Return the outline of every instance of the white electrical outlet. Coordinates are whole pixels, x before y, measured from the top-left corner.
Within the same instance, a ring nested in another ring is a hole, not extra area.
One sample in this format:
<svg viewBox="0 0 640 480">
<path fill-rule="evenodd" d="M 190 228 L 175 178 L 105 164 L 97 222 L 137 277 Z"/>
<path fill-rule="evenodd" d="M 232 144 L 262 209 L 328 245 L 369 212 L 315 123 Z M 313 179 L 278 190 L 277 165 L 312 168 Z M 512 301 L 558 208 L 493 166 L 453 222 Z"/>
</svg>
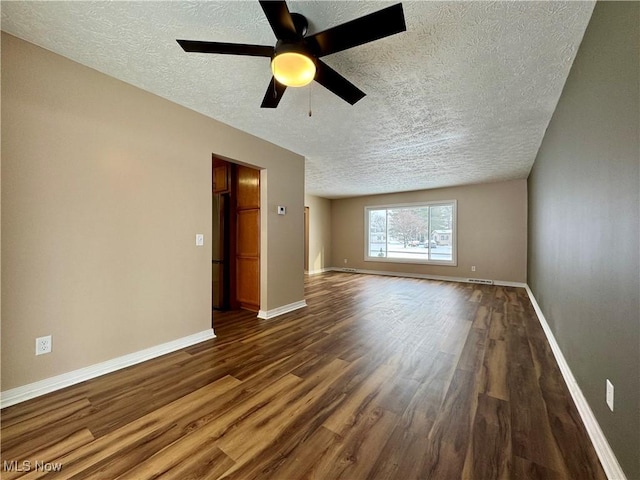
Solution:
<svg viewBox="0 0 640 480">
<path fill-rule="evenodd" d="M 345 258 L 344 260 L 344 264 L 347 264 L 348 262 L 349 261 Z"/>
<path fill-rule="evenodd" d="M 41 337 L 36 338 L 35 354 L 38 355 L 49 353 L 52 351 L 52 339 L 51 334 L 47 336 Z"/>
<path fill-rule="evenodd" d="M 476 266 L 471 266 L 471 271 L 474 272 L 476 271 Z"/>
<path fill-rule="evenodd" d="M 609 379 L 606 379 L 606 402 L 612 412 L 614 411 L 614 387 L 612 383 L 611 383 Z"/>
</svg>

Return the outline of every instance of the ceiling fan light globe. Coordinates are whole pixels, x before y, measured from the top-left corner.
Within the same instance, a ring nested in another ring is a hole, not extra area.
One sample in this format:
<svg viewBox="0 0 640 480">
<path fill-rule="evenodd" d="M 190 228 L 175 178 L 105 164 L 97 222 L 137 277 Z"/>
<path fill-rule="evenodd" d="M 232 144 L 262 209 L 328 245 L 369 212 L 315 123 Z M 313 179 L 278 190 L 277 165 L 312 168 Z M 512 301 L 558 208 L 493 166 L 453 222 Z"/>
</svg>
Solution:
<svg viewBox="0 0 640 480">
<path fill-rule="evenodd" d="M 305 55 L 295 52 L 287 52 L 276 55 L 272 60 L 271 65 L 273 75 L 278 82 L 289 87 L 301 87 L 309 84 L 314 79 L 316 71 L 316 66 L 312 59 Z"/>
</svg>

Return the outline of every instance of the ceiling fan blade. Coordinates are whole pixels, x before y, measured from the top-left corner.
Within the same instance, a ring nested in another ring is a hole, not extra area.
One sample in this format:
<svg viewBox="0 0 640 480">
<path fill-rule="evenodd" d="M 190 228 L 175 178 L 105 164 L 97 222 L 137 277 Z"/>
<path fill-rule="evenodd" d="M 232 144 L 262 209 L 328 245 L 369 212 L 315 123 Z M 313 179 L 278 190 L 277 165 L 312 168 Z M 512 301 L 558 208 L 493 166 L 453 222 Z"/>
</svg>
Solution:
<svg viewBox="0 0 640 480">
<path fill-rule="evenodd" d="M 215 42 L 184 40 L 176 40 L 183 50 L 187 52 L 212 53 L 221 54 L 246 55 L 250 56 L 271 57 L 274 52 L 274 48 L 270 46 L 242 44 Z"/>
<path fill-rule="evenodd" d="M 276 81 L 273 76 L 269 85 L 262 102 L 261 108 L 276 108 L 278 105 L 287 87 L 284 85 Z"/>
<path fill-rule="evenodd" d="M 275 35 L 279 39 L 292 40 L 299 37 L 296 31 L 294 23 L 285 1 L 260 0 L 260 4 Z"/>
<path fill-rule="evenodd" d="M 406 30 L 406 26 L 402 4 L 397 4 L 318 33 L 305 38 L 312 52 L 319 57 L 338 52 L 398 33 Z"/>
<path fill-rule="evenodd" d="M 362 99 L 366 94 L 322 61 L 318 59 L 316 62 L 316 75 L 314 80 L 322 85 L 333 93 L 352 105 Z"/>
</svg>

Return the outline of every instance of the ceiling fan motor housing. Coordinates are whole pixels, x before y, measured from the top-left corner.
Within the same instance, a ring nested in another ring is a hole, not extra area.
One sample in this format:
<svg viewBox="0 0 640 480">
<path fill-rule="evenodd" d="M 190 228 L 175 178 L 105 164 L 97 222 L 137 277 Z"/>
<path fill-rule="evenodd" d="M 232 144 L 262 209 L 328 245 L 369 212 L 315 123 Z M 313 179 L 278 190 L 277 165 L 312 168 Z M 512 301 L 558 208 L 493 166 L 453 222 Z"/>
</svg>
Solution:
<svg viewBox="0 0 640 480">
<path fill-rule="evenodd" d="M 308 27 L 308 21 L 304 15 L 297 13 L 292 12 L 290 13 L 296 32 L 301 36 L 299 37 L 303 37 L 306 35 Z"/>
<path fill-rule="evenodd" d="M 284 53 L 296 53 L 304 55 L 311 59 L 315 62 L 315 57 L 310 50 L 306 44 L 303 39 L 297 40 L 281 40 L 283 39 L 277 41 L 272 59 L 275 57 Z"/>
</svg>

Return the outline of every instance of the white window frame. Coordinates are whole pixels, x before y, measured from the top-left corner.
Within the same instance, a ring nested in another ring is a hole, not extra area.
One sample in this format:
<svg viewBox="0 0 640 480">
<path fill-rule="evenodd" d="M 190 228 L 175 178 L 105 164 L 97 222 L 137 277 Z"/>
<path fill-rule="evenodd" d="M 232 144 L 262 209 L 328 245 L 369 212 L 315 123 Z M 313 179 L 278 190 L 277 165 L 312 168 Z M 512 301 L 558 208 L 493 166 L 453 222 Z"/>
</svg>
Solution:
<svg viewBox="0 0 640 480">
<path fill-rule="evenodd" d="M 422 264 L 448 266 L 457 266 L 457 200 L 444 200 L 442 201 L 416 202 L 412 203 L 391 204 L 377 205 L 368 205 L 364 207 L 364 261 L 369 262 L 401 263 L 416 264 Z M 452 206 L 452 231 L 451 235 L 452 247 L 452 260 L 423 260 L 408 258 L 373 257 L 369 256 L 369 234 L 370 230 L 369 226 L 370 210 L 378 210 L 411 207 L 434 207 L 437 206 Z"/>
</svg>

